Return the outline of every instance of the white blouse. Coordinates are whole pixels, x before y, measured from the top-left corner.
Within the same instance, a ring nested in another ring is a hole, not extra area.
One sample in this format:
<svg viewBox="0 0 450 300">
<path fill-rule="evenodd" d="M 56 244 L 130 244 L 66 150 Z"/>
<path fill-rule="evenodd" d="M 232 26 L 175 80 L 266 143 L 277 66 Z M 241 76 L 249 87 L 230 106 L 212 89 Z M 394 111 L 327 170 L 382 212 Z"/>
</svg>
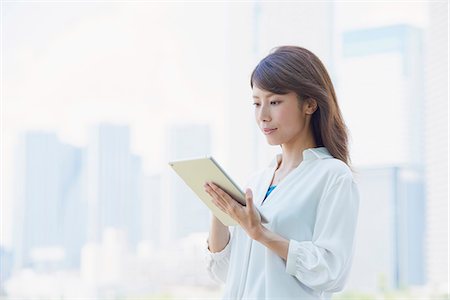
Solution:
<svg viewBox="0 0 450 300">
<path fill-rule="evenodd" d="M 343 289 L 351 265 L 359 201 L 359 194 L 350 169 L 345 163 L 332 157 L 325 147 L 307 149 L 303 151 L 303 161 L 280 182 L 261 205 L 276 169 L 281 160 L 281 154 L 278 154 L 269 167 L 258 173 L 250 181 L 248 186 L 253 191 L 255 206 L 269 221 L 265 227 L 290 241 L 287 262 L 262 244 L 248 237 L 247 233 L 239 225 L 232 228 L 230 241 L 222 251 L 215 253 L 206 250 L 208 262 L 207 269 L 211 277 L 218 282 L 226 283 L 223 299 L 330 299 L 332 293 Z"/>
</svg>

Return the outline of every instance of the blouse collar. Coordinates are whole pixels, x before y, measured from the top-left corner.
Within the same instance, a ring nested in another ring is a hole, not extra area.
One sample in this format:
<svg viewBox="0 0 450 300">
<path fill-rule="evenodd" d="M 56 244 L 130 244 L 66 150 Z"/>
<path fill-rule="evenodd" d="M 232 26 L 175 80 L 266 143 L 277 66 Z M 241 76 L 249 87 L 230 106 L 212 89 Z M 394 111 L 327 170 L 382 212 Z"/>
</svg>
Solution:
<svg viewBox="0 0 450 300">
<path fill-rule="evenodd" d="M 304 150 L 303 153 L 303 159 L 306 160 L 322 159 L 333 158 L 333 157 L 329 152 L 326 147 L 319 147 L 317 148 L 309 148 Z"/>
<path fill-rule="evenodd" d="M 304 150 L 303 153 L 303 160 L 306 161 L 311 160 L 322 159 L 333 158 L 333 157 L 329 152 L 326 147 L 319 147 L 315 148 L 309 148 Z M 281 162 L 282 154 L 280 153 L 276 155 L 276 160 L 272 160 L 271 166 L 276 166 Z"/>
</svg>

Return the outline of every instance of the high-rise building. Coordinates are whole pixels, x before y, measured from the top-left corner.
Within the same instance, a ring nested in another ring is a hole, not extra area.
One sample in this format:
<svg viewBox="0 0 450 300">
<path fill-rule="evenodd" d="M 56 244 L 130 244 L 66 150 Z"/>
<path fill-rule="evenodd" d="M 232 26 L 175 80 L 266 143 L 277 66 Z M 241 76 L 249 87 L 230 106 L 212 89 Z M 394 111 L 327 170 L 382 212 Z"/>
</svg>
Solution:
<svg viewBox="0 0 450 300">
<path fill-rule="evenodd" d="M 423 173 L 421 169 L 381 166 L 379 167 L 370 167 L 358 169 L 357 180 L 360 193 L 360 206 L 356 237 L 356 247 L 355 255 L 347 289 L 368 292 L 380 292 L 424 283 L 424 242 L 425 220 L 423 211 L 425 206 L 424 195 Z"/>
<path fill-rule="evenodd" d="M 153 247 L 159 247 L 161 244 L 162 201 L 162 197 L 161 193 L 162 185 L 161 175 L 148 175 L 143 177 L 142 188 L 142 205 L 141 209 L 142 227 L 142 240 L 150 242 Z"/>
<path fill-rule="evenodd" d="M 127 206 L 126 213 L 128 214 L 126 218 L 127 220 L 127 224 L 125 229 L 128 233 L 128 239 L 130 244 L 134 249 L 138 243 L 142 238 L 142 223 L 143 221 L 141 211 L 142 213 L 142 182 L 143 178 L 142 163 L 142 157 L 132 154 L 131 156 L 130 173 L 130 189 L 129 196 L 127 200 Z"/>
<path fill-rule="evenodd" d="M 0 246 L 0 297 L 6 296 L 5 295 L 5 288 L 4 283 L 7 281 L 11 274 L 13 260 L 11 251 L 2 246 Z"/>
<path fill-rule="evenodd" d="M 356 289 L 390 289 L 425 284 L 424 268 L 425 208 L 424 177 L 424 136 L 423 119 L 424 101 L 422 31 L 409 25 L 395 25 L 383 27 L 362 29 L 344 32 L 342 43 L 342 58 L 339 64 L 339 80 L 337 89 L 344 118 L 351 131 L 351 150 L 353 163 L 357 168 L 360 185 L 361 199 L 357 238 L 358 244 L 353 271 L 350 277 L 350 286 Z"/>
<path fill-rule="evenodd" d="M 281 152 L 280 146 L 269 146 L 264 136 L 260 131 L 255 121 L 250 82 L 250 76 L 253 69 L 261 59 L 267 55 L 275 47 L 283 45 L 296 45 L 304 47 L 312 51 L 318 55 L 332 73 L 334 68 L 332 64 L 333 29 L 333 2 L 288 2 L 280 3 L 260 1 L 236 4 L 229 4 L 227 12 L 227 55 L 226 59 L 231 62 L 228 68 L 229 85 L 225 112 L 226 119 L 227 140 L 224 144 L 227 148 L 229 172 L 234 175 L 236 183 L 244 186 L 252 173 L 266 166 L 273 158 L 275 153 Z M 314 24 L 314 30 L 311 30 L 311 24 Z M 281 25 L 274 27 L 274 23 Z"/>
<path fill-rule="evenodd" d="M 82 180 L 82 159 L 85 149 L 81 149 L 70 145 L 62 145 L 60 168 L 67 171 L 62 172 L 59 178 L 60 182 L 58 188 L 62 191 L 61 204 L 59 209 L 60 213 L 62 233 L 61 239 L 65 250 L 67 259 L 69 263 L 68 267 L 78 268 L 80 264 L 80 250 L 82 246 L 86 241 L 87 204 L 85 200 L 82 196 L 83 191 Z"/>
<path fill-rule="evenodd" d="M 426 193 L 427 201 L 427 224 L 426 257 L 427 265 L 426 270 L 428 283 L 435 292 L 449 293 L 449 230 L 448 157 L 448 139 L 449 135 L 448 128 L 448 88 L 449 84 L 448 71 L 448 2 L 429 2 L 429 27 L 427 27 L 425 77 L 426 88 L 425 97 L 425 154 Z"/>
<path fill-rule="evenodd" d="M 423 126 L 424 114 L 423 53 L 423 40 L 421 30 L 408 25 L 394 25 L 390 26 L 349 31 L 343 33 L 342 57 L 339 69 L 339 83 L 337 87 L 341 107 L 348 126 L 351 130 L 352 144 L 352 157 L 354 165 L 367 166 L 393 164 L 424 165 L 424 130 Z"/>
<path fill-rule="evenodd" d="M 17 197 L 14 250 L 15 254 L 15 267 L 76 267 L 79 263 L 79 249 L 85 240 L 84 229 L 85 210 L 81 201 L 80 173 L 81 167 L 81 149 L 62 143 L 54 133 L 34 131 L 23 134 L 17 154 L 17 164 L 16 183 Z M 56 252 L 61 254 L 59 259 L 49 257 Z"/>
<path fill-rule="evenodd" d="M 130 153 L 130 134 L 128 126 L 101 124 L 91 131 L 85 162 L 86 172 L 85 182 L 87 195 L 88 211 L 88 238 L 90 242 L 99 242 L 105 228 L 114 228 L 124 230 L 131 247 L 135 247 L 140 238 L 140 192 L 141 160 Z"/>
<path fill-rule="evenodd" d="M 209 210 L 177 175 L 172 172 L 169 175 L 169 183 L 167 187 L 169 190 L 170 208 L 167 208 L 169 215 L 167 216 L 170 220 L 170 231 L 169 236 L 177 239 L 185 237 L 192 233 L 208 231 L 210 219 Z M 172 125 L 168 133 L 168 151 L 169 161 L 174 160 L 206 156 L 211 154 L 211 137 L 209 125 L 188 124 Z"/>
</svg>

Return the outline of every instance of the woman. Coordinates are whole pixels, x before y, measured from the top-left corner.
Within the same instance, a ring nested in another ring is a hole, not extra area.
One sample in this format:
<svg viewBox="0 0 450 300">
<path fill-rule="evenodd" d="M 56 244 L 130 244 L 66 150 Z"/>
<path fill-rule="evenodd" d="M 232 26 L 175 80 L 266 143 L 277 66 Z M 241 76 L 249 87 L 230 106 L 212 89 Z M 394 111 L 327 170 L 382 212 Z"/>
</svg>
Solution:
<svg viewBox="0 0 450 300">
<path fill-rule="evenodd" d="M 251 76 L 256 122 L 270 145 L 281 145 L 281 151 L 267 168 L 258 173 L 250 180 L 246 194 L 246 206 L 242 206 L 212 182 L 205 183 L 205 189 L 212 198 L 215 205 L 235 219 L 240 225 L 233 228 L 233 234 L 217 218 L 213 217 L 208 242 L 209 272 L 213 278 L 226 283 L 224 299 L 331 299 L 331 293 L 342 290 L 351 265 L 359 199 L 359 195 L 349 165 L 349 158 L 347 130 L 341 115 L 331 80 L 323 64 L 313 53 L 303 48 L 291 46 L 284 46 L 276 49 L 257 65 Z M 258 211 L 268 218 L 269 223 L 263 225 Z"/>
</svg>

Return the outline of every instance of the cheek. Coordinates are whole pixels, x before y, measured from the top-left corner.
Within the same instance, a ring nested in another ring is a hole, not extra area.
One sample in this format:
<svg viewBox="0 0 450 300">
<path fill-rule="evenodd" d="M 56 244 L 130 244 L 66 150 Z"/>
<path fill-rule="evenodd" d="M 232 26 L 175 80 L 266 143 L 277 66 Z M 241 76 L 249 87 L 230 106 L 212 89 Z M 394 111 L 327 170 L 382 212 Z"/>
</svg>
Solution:
<svg viewBox="0 0 450 300">
<path fill-rule="evenodd" d="M 283 116 L 281 116 L 281 121 L 282 119 L 283 123 L 287 125 L 294 130 L 300 128 L 298 127 L 302 127 L 302 120 L 301 115 L 298 114 L 291 111 L 290 111 L 283 113 Z"/>
<path fill-rule="evenodd" d="M 254 119 L 258 126 L 259 126 L 259 120 L 257 111 L 255 109 L 254 115 Z"/>
<path fill-rule="evenodd" d="M 294 112 L 288 109 L 290 108 L 284 108 L 280 110 L 276 111 L 277 119 L 285 123 L 291 123 L 298 119 L 297 118 L 296 114 L 292 113 Z"/>
</svg>

